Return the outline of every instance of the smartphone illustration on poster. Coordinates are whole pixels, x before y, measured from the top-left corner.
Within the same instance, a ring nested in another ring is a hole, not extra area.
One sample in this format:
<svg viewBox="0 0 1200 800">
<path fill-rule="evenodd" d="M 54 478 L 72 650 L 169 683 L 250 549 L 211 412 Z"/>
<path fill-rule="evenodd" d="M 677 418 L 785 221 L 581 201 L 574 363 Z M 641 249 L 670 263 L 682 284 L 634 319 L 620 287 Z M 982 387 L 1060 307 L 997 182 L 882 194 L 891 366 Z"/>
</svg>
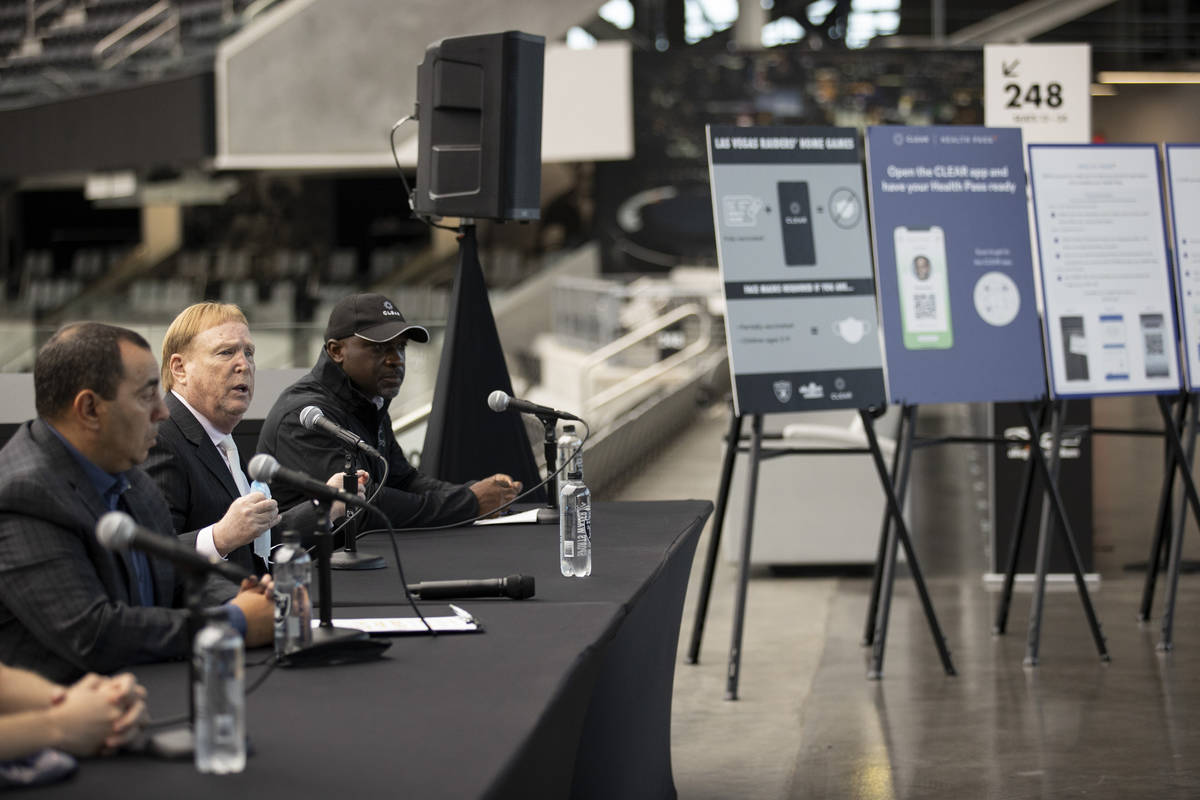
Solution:
<svg viewBox="0 0 1200 800">
<path fill-rule="evenodd" d="M 1085 332 L 1084 320 L 1083 316 L 1062 316 L 1060 320 L 1066 377 L 1066 381 L 1085 381 L 1089 379 L 1088 348 Z"/>
<path fill-rule="evenodd" d="M 1141 314 L 1140 319 L 1144 350 L 1145 377 L 1150 378 L 1164 378 L 1170 375 L 1169 363 L 1165 351 L 1164 326 L 1164 316 L 1160 314 Z"/>
<path fill-rule="evenodd" d="M 941 227 L 901 227 L 894 229 L 895 252 L 904 346 L 908 349 L 950 349 L 953 345 L 945 237 Z"/>
<path fill-rule="evenodd" d="M 802 182 L 778 182 L 778 187 L 784 256 L 786 266 L 812 266 L 816 264 L 811 208 L 808 183 Z"/>
</svg>

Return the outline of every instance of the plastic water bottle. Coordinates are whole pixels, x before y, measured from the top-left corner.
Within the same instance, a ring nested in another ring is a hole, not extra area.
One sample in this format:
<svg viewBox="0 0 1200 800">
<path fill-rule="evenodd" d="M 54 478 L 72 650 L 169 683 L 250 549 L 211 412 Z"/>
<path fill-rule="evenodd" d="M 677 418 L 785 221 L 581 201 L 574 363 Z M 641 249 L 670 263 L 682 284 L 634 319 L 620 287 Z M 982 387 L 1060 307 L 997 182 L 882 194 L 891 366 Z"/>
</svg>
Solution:
<svg viewBox="0 0 1200 800">
<path fill-rule="evenodd" d="M 564 425 L 563 432 L 557 439 L 557 459 L 560 470 L 556 480 L 556 492 L 560 493 L 567 480 L 563 476 L 573 472 L 578 472 L 581 478 L 583 474 L 582 441 L 575 432 L 575 425 Z"/>
<path fill-rule="evenodd" d="M 209 614 L 207 623 L 196 635 L 193 645 L 195 676 L 193 691 L 195 714 L 195 765 L 201 773 L 227 774 L 244 771 L 246 757 L 244 674 L 244 654 L 242 638 L 229 622 L 224 609 L 214 609 Z"/>
<path fill-rule="evenodd" d="M 586 577 L 592 573 L 590 491 L 583 482 L 580 472 L 569 471 L 567 480 L 559 493 L 560 525 L 560 569 L 564 576 Z"/>
<path fill-rule="evenodd" d="M 275 583 L 275 630 L 274 639 L 276 659 L 285 659 L 288 654 L 311 644 L 312 640 L 312 607 L 310 591 L 312 571 L 312 561 L 307 551 L 301 546 L 299 533 L 291 529 L 283 532 L 283 544 L 275 551 L 273 572 Z"/>
<path fill-rule="evenodd" d="M 272 498 L 271 490 L 268 484 L 259 480 L 255 480 L 250 483 L 250 493 L 261 492 L 267 500 Z M 260 538 L 265 537 L 265 541 L 269 547 L 272 537 L 271 529 L 268 529 L 258 536 Z M 269 564 L 270 559 L 265 559 Z"/>
</svg>

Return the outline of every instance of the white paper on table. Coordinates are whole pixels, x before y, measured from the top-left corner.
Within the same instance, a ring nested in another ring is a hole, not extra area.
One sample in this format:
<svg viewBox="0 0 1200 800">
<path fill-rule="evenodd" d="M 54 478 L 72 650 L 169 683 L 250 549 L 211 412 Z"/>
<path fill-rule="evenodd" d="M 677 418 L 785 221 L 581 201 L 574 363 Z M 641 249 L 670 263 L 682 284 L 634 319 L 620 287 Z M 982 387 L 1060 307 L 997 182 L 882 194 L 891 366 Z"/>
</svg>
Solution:
<svg viewBox="0 0 1200 800">
<path fill-rule="evenodd" d="M 403 617 L 399 618 L 382 618 L 336 619 L 332 620 L 334 626 L 360 630 L 373 635 L 398 634 L 418 634 L 429 632 L 421 619 L 414 617 Z M 434 631 L 447 633 L 462 632 L 470 632 L 482 630 L 475 620 L 455 615 L 453 616 L 426 616 L 425 619 Z M 311 622 L 314 628 L 319 627 L 320 621 L 315 619 Z"/>
<path fill-rule="evenodd" d="M 473 525 L 519 524 L 538 523 L 538 513 L 540 509 L 533 508 L 522 512 L 491 518 L 475 521 Z"/>
</svg>

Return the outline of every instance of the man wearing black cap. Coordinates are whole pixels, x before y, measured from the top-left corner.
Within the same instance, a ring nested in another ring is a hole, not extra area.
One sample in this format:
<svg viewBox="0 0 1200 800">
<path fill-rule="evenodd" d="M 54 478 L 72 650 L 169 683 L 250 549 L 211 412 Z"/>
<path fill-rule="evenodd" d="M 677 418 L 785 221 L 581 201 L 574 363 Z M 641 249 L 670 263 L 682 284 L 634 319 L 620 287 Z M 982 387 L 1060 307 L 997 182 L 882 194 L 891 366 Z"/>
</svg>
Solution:
<svg viewBox="0 0 1200 800">
<path fill-rule="evenodd" d="M 452 484 L 423 475 L 408 463 L 392 432 L 388 406 L 399 390 L 405 374 L 405 353 L 408 342 L 428 343 L 430 337 L 426 328 L 408 323 L 392 302 L 380 294 L 357 294 L 344 298 L 332 310 L 325 333 L 325 346 L 312 372 L 282 392 L 264 422 L 257 451 L 273 455 L 282 465 L 323 477 L 344 467 L 344 450 L 324 432 L 304 429 L 299 413 L 310 404 L 319 408 L 329 420 L 358 435 L 387 459 L 386 483 L 374 500 L 398 528 L 433 526 L 462 521 L 491 512 L 515 497 L 522 484 L 503 473 L 469 484 Z M 374 483 L 385 478 L 380 460 L 356 449 L 354 467 L 368 471 Z M 282 485 L 273 491 L 281 509 L 303 500 L 299 493 Z"/>
</svg>

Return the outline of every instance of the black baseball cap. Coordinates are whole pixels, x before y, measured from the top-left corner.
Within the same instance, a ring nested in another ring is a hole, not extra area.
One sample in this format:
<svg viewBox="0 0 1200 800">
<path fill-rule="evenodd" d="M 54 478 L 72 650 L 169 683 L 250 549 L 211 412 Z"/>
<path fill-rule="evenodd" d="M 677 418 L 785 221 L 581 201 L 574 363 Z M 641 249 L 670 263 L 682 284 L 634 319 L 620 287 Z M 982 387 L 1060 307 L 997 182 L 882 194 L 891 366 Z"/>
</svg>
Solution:
<svg viewBox="0 0 1200 800">
<path fill-rule="evenodd" d="M 338 302 L 331 312 L 325 333 L 326 340 L 357 336 L 370 342 L 387 342 L 405 333 L 413 341 L 426 343 L 431 339 L 428 330 L 422 326 L 407 323 L 398 308 L 387 298 L 380 294 L 367 293 L 347 296 Z"/>
</svg>

